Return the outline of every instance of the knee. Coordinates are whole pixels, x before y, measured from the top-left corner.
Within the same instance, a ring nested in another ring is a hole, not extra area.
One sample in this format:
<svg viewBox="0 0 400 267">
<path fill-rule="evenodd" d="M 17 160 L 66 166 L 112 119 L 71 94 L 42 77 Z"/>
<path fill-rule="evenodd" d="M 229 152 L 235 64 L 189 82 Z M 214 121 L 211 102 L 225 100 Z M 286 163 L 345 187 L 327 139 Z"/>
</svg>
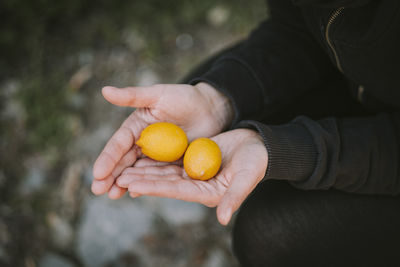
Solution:
<svg viewBox="0 0 400 267">
<path fill-rule="evenodd" d="M 233 251 L 242 266 L 299 266 L 301 263 L 308 262 L 309 249 L 313 242 L 312 233 L 313 231 L 312 226 L 302 210 L 302 205 L 297 199 L 292 197 L 298 191 L 283 183 L 270 183 L 267 185 L 263 185 L 252 194 L 241 207 L 236 218 L 233 230 Z"/>
<path fill-rule="evenodd" d="M 237 214 L 233 230 L 233 247 L 234 253 L 242 266 L 281 266 L 282 261 L 291 254 L 292 250 L 290 243 L 290 229 L 287 224 L 292 220 L 288 217 L 290 214 L 282 212 L 281 205 L 275 205 L 276 199 L 261 190 L 257 190 L 246 201 L 242 206 Z"/>
<path fill-rule="evenodd" d="M 262 221 L 258 207 L 252 205 L 251 201 L 247 201 L 241 208 L 238 213 L 234 224 L 232 240 L 233 251 L 241 266 L 275 266 L 265 261 L 271 260 L 274 255 L 271 249 L 277 248 L 273 246 L 272 233 L 280 230 L 271 230 L 271 227 L 265 223 L 267 222 L 270 224 L 272 220 Z M 264 213 L 262 217 L 266 216 Z"/>
<path fill-rule="evenodd" d="M 400 236 L 398 225 L 400 221 L 400 216 L 395 216 L 399 201 L 393 198 L 379 198 L 344 194 L 334 191 L 304 191 L 295 189 L 286 183 L 278 181 L 268 181 L 259 185 L 253 193 L 242 206 L 238 212 L 233 230 L 233 249 L 235 254 L 242 266 L 358 266 L 362 261 L 364 266 L 379 266 L 379 262 L 384 258 L 389 262 L 397 262 L 396 246 L 391 246 Z"/>
</svg>

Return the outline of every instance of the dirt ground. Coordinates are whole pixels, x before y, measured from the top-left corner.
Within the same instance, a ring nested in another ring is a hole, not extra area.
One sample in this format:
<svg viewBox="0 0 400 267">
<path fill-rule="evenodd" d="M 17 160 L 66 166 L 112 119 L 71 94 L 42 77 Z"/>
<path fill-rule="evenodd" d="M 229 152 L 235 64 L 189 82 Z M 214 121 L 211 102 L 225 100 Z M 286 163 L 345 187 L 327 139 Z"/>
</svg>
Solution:
<svg viewBox="0 0 400 267">
<path fill-rule="evenodd" d="M 93 162 L 107 140 L 133 109 L 112 106 L 101 97 L 100 90 L 103 85 L 126 86 L 176 82 L 197 64 L 226 46 L 244 38 L 268 13 L 263 1 L 212 1 L 158 0 L 136 1 L 91 1 L 87 0 L 55 1 L 44 0 L 22 1 L 5 0 L 0 3 L 1 22 L 0 27 L 0 266 L 62 266 L 216 266 L 237 266 L 230 247 L 231 226 L 223 227 L 218 224 L 213 210 L 194 203 L 148 197 L 132 200 L 127 196 L 114 202 L 103 196 L 96 197 L 90 193 L 91 171 Z"/>
</svg>

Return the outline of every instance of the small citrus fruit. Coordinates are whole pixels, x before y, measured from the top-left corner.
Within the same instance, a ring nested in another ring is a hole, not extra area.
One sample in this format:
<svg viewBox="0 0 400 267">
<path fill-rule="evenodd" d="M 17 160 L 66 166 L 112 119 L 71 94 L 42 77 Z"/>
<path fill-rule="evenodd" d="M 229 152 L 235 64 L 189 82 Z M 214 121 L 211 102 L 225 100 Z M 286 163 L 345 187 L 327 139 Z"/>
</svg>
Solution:
<svg viewBox="0 0 400 267">
<path fill-rule="evenodd" d="M 155 123 L 148 126 L 143 130 L 138 141 L 136 143 L 140 148 L 141 146 L 142 153 L 151 158 L 158 161 L 171 162 L 175 161 L 182 157 L 188 145 L 188 140 L 186 135 L 184 131 L 178 126 L 172 123 L 164 122 L 158 122 L 160 123 Z"/>
<path fill-rule="evenodd" d="M 208 138 L 199 138 L 190 143 L 185 153 L 183 162 L 185 171 L 191 178 L 201 180 L 208 180 L 216 175 L 221 165 L 221 152 L 218 146 L 215 142 Z"/>
</svg>

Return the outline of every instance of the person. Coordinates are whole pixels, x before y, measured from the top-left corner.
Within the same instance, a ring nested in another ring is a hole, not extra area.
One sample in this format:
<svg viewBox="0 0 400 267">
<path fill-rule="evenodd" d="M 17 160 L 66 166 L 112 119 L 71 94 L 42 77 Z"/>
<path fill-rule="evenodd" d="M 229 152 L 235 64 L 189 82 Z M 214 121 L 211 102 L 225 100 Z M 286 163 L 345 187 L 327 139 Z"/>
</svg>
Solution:
<svg viewBox="0 0 400 267">
<path fill-rule="evenodd" d="M 94 164 L 92 191 L 96 194 L 108 193 L 110 198 L 120 198 L 127 190 L 132 198 L 144 195 L 166 197 L 198 202 L 210 207 L 217 207 L 217 216 L 220 223 L 226 226 L 239 206 L 233 230 L 233 249 L 240 263 L 244 266 L 399 266 L 397 242 L 400 238 L 400 164 L 400 68 L 400 3 L 396 0 L 269 0 L 270 16 L 253 31 L 247 39 L 213 57 L 190 74 L 183 84 L 173 84 L 123 88 L 105 87 L 102 92 L 105 98 L 115 105 L 137 107 L 110 139 Z M 134 144 L 143 129 L 148 125 L 160 121 L 167 121 L 182 126 L 191 141 L 197 137 L 210 137 L 220 146 L 223 157 L 222 170 L 209 181 L 188 180 L 180 162 L 162 163 L 145 158 Z"/>
</svg>

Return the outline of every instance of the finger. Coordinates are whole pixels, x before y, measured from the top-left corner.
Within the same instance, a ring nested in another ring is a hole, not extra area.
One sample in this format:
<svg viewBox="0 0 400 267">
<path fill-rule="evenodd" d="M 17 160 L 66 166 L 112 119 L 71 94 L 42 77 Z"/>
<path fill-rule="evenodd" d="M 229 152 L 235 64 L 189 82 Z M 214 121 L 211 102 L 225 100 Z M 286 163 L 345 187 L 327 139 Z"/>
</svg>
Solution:
<svg viewBox="0 0 400 267">
<path fill-rule="evenodd" d="M 175 181 L 183 178 L 177 175 L 158 175 L 152 174 L 154 175 L 148 174 L 128 174 L 126 175 L 124 174 L 117 178 L 116 183 L 119 187 L 124 188 L 128 188 L 131 183 L 135 181 L 145 180 L 152 181 L 157 181 L 162 180 L 167 181 L 165 180 L 171 181 Z"/>
<path fill-rule="evenodd" d="M 91 188 L 92 192 L 96 195 L 100 195 L 106 193 L 110 188 L 114 182 L 115 178 L 111 175 L 106 178 L 102 180 L 93 180 Z"/>
<path fill-rule="evenodd" d="M 117 185 L 114 183 L 108 193 L 109 198 L 115 200 L 120 198 L 124 195 L 127 190 L 126 188 L 122 188 Z"/>
<path fill-rule="evenodd" d="M 130 129 L 123 126 L 118 129 L 108 142 L 103 150 L 97 159 L 94 165 L 93 172 L 93 176 L 97 179 L 103 179 L 111 174 L 111 173 L 124 155 L 130 150 L 134 143 L 134 137 Z"/>
<path fill-rule="evenodd" d="M 136 87 L 118 88 L 109 86 L 103 87 L 102 92 L 105 99 L 111 103 L 120 106 L 127 106 L 141 108 L 148 107 L 152 107 L 158 100 L 161 94 L 160 94 L 163 87 L 162 85 L 155 85 L 147 87 Z"/>
<path fill-rule="evenodd" d="M 137 158 L 137 153 L 135 149 L 133 149 L 131 150 L 123 156 L 123 157 L 119 162 L 112 172 L 112 176 L 114 177 L 118 177 L 123 171 L 134 164 Z"/>
<path fill-rule="evenodd" d="M 210 207 L 215 206 L 217 202 L 217 198 L 212 189 L 207 187 L 207 182 L 199 181 L 192 181 L 180 179 L 181 180 L 164 180 L 166 179 L 151 180 L 145 179 L 147 180 L 142 180 L 134 181 L 130 184 L 128 189 L 130 193 L 133 193 L 143 195 L 171 198 L 192 202 L 197 202 L 205 205 Z"/>
<path fill-rule="evenodd" d="M 136 175 L 134 174 L 154 175 L 177 175 L 182 176 L 183 174 L 183 168 L 175 165 L 168 165 L 164 166 L 156 166 L 136 167 L 126 168 L 123 172 L 124 175 L 130 175 L 128 174 Z"/>
<path fill-rule="evenodd" d="M 136 198 L 142 196 L 140 194 L 136 193 L 129 193 L 130 197 L 132 198 Z"/>
<path fill-rule="evenodd" d="M 143 158 L 141 159 L 136 161 L 134 167 L 139 167 L 156 166 L 165 166 L 173 164 L 176 165 L 182 166 L 183 159 L 180 159 L 174 162 L 162 162 L 158 161 L 148 158 Z"/>
<path fill-rule="evenodd" d="M 247 172 L 241 172 L 243 173 L 238 173 L 232 178 L 232 182 L 230 186 L 222 198 L 217 208 L 217 217 L 219 222 L 223 225 L 227 225 L 229 222 L 233 214 L 240 206 L 253 189 L 254 189 L 255 185 L 249 185 L 249 177 L 251 174 Z"/>
<path fill-rule="evenodd" d="M 115 181 L 115 177 L 118 177 L 125 168 L 132 165 L 136 159 L 136 155 L 134 150 L 131 150 L 121 159 L 117 166 L 112 173 L 107 179 L 110 179 L 103 183 L 96 182 L 102 180 L 98 180 L 94 179 L 92 187 L 94 191 L 95 189 L 96 194 L 102 194 L 108 191 L 109 191 L 109 195 L 111 199 L 116 199 L 121 197 L 126 191 L 125 189 L 123 193 L 121 188 L 121 190 L 117 190 L 118 186 L 115 185 L 116 188 L 113 189 L 114 185 L 113 184 Z"/>
</svg>

